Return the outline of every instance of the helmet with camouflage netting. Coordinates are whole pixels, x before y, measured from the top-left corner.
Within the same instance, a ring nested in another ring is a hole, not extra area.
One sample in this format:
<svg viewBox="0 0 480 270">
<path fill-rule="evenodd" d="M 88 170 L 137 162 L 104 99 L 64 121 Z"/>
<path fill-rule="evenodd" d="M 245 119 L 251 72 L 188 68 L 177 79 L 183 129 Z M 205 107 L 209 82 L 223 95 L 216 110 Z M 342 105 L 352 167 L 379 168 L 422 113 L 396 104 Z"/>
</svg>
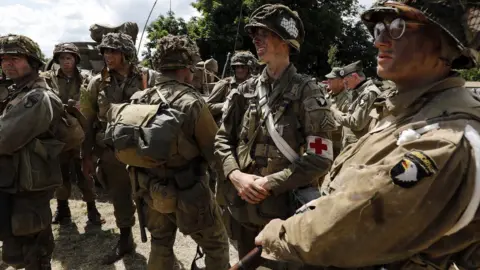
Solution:
<svg viewBox="0 0 480 270">
<path fill-rule="evenodd" d="M 477 0 L 399 0 L 395 1 L 377 0 L 371 8 L 362 14 L 362 20 L 372 34 L 376 23 L 383 20 L 386 15 L 390 15 L 402 17 L 412 18 L 416 20 L 438 26 L 452 41 L 455 45 L 457 50 L 454 54 L 450 54 L 451 67 L 455 69 L 467 69 L 478 65 L 478 51 L 480 48 L 480 2 Z"/>
<path fill-rule="evenodd" d="M 44 64 L 41 58 L 41 51 L 39 45 L 34 41 L 28 37 L 21 35 L 8 34 L 10 35 L 2 36 L 0 38 L 0 56 L 7 54 L 21 55 L 25 55 L 30 59 L 36 61 L 40 66 Z"/>
<path fill-rule="evenodd" d="M 267 4 L 260 7 L 252 13 L 248 23 L 245 27 L 245 29 L 251 36 L 253 33 L 253 28 L 263 28 L 275 33 L 297 51 L 300 52 L 300 47 L 304 40 L 305 34 L 303 22 L 298 15 L 299 14 L 286 6 L 281 4 Z"/>
<path fill-rule="evenodd" d="M 246 65 L 244 66 L 254 67 L 258 62 L 258 61 L 253 54 L 249 51 L 237 51 L 232 58 L 231 62 L 231 66 Z"/>
<path fill-rule="evenodd" d="M 189 68 L 193 69 L 197 63 L 201 60 L 198 47 L 195 42 L 194 42 L 185 35 L 176 36 L 169 34 L 159 40 L 157 44 L 157 48 L 156 52 L 154 56 L 154 64 L 156 69 L 163 70 L 173 70 L 178 69 Z"/>
<path fill-rule="evenodd" d="M 131 36 L 123 33 L 109 33 L 103 36 L 102 41 L 97 47 L 100 51 L 103 56 L 105 49 L 111 49 L 121 51 L 124 55 L 126 60 L 131 64 L 135 64 L 138 60 L 135 46 Z"/>
<path fill-rule="evenodd" d="M 78 47 L 72 43 L 62 43 L 55 45 L 55 47 L 53 53 L 53 61 L 54 59 L 55 63 L 59 63 L 59 57 L 61 53 L 69 53 L 74 55 L 76 59 L 76 64 L 80 63 L 81 58 L 80 55 Z"/>
</svg>

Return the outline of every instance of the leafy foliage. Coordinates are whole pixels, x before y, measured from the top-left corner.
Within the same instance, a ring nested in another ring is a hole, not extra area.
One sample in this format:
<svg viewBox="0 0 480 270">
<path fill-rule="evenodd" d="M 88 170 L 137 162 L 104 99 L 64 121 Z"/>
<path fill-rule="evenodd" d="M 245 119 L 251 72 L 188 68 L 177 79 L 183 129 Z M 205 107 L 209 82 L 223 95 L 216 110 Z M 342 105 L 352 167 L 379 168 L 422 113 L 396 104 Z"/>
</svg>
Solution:
<svg viewBox="0 0 480 270">
<path fill-rule="evenodd" d="M 469 81 L 480 81 L 480 68 L 473 68 L 475 69 L 465 70 L 460 71 L 461 76 L 466 80 Z"/>
<path fill-rule="evenodd" d="M 187 22 L 180 18 L 175 18 L 173 13 L 158 17 L 147 29 L 150 41 L 147 45 L 150 50 L 154 48 L 155 41 L 168 33 L 175 34 L 187 34 L 197 41 L 203 59 L 214 57 L 219 63 L 220 68 L 225 63 L 228 52 L 236 50 L 248 50 L 255 52 L 251 39 L 244 30 L 249 15 L 261 5 L 271 3 L 281 3 L 288 6 L 299 14 L 303 21 L 306 33 L 305 41 L 302 45 L 300 53 L 291 57 L 300 72 L 322 76 L 330 71 L 332 65 L 345 65 L 358 60 L 363 60 L 367 75 L 374 75 L 374 56 L 376 52 L 371 43 L 369 34 L 358 20 L 360 7 L 357 0 L 208 0 L 197 0 L 192 4 L 202 15 Z M 334 63 L 329 61 L 330 58 L 335 59 Z M 335 51 L 330 51 L 335 47 Z"/>
</svg>

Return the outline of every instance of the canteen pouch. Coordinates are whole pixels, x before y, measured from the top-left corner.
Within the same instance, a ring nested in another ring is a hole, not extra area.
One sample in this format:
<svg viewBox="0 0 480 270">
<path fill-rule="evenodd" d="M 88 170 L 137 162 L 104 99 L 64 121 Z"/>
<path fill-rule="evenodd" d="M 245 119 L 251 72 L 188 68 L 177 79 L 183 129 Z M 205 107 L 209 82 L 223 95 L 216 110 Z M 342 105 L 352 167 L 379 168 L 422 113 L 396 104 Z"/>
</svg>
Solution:
<svg viewBox="0 0 480 270">
<path fill-rule="evenodd" d="M 203 176 L 199 176 L 200 172 L 195 170 L 195 164 L 187 167 L 189 168 L 175 173 L 175 178 L 177 189 L 178 200 L 177 198 L 176 218 L 178 227 L 181 232 L 188 235 L 205 229 L 214 224 L 213 201 L 213 197 L 211 191 L 206 182 L 205 171 Z"/>
</svg>

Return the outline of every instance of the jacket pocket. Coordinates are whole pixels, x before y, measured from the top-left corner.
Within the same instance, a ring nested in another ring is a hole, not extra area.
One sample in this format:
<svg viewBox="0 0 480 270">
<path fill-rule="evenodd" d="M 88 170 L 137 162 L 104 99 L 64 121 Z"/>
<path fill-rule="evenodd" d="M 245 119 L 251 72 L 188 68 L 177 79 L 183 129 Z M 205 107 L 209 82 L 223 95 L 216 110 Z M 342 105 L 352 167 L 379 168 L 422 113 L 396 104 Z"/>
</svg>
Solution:
<svg viewBox="0 0 480 270">
<path fill-rule="evenodd" d="M 179 190 L 177 195 L 178 197 L 176 215 L 177 226 L 181 232 L 188 235 L 206 229 L 214 224 L 214 217 L 212 203 L 213 203 L 211 191 L 204 181 L 199 181 L 190 188 L 183 190 Z"/>
</svg>

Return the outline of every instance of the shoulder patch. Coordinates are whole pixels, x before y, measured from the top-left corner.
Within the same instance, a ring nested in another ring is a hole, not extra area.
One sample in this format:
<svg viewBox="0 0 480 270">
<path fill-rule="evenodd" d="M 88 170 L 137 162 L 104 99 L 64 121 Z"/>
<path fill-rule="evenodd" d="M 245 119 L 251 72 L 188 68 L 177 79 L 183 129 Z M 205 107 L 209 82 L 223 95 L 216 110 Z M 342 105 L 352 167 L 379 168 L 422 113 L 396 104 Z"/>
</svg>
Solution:
<svg viewBox="0 0 480 270">
<path fill-rule="evenodd" d="M 414 186 L 423 179 L 431 176 L 438 172 L 437 166 L 431 158 L 421 151 L 416 150 L 405 154 L 402 160 L 393 167 L 390 171 L 390 175 L 394 184 L 395 184 L 403 188 L 410 188 Z"/>
</svg>

